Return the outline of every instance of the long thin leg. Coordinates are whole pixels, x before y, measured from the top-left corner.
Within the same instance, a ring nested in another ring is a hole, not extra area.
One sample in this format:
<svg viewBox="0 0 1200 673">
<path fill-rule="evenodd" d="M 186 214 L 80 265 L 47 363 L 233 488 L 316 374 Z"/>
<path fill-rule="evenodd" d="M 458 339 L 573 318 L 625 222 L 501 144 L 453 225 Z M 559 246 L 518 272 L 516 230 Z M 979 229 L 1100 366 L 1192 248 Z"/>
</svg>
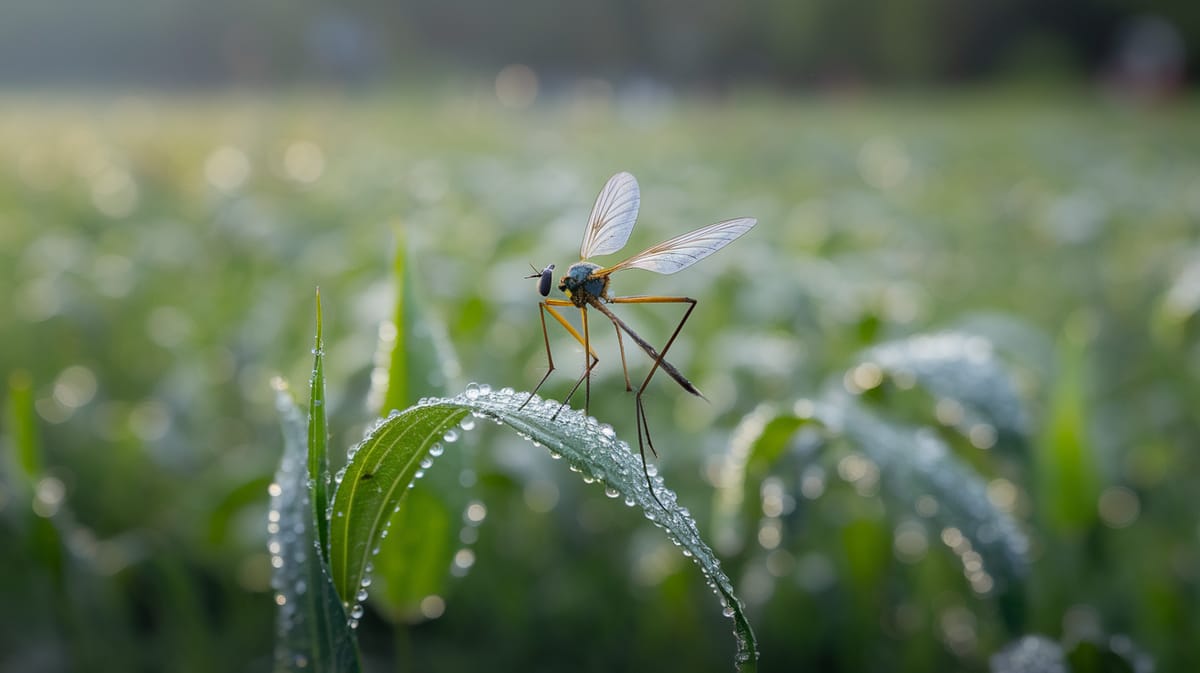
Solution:
<svg viewBox="0 0 1200 673">
<path fill-rule="evenodd" d="M 626 392 L 632 391 L 632 388 L 628 372 L 623 344 L 622 333 L 620 327 L 614 322 L 621 360 L 622 368 L 626 386 Z"/>
<path fill-rule="evenodd" d="M 585 387 L 585 415 L 590 415 L 590 375 L 591 367 L 590 346 L 590 332 L 588 322 L 588 314 L 585 306 L 580 307 L 581 318 L 585 343 L 585 368 L 583 376 L 586 380 Z"/>
<path fill-rule="evenodd" d="M 643 419 L 642 426 L 646 433 L 646 443 L 650 448 L 652 453 L 657 457 L 657 453 L 653 446 L 646 423 L 642 397 L 648 384 L 664 360 L 666 354 L 697 304 L 697 300 L 686 297 L 658 297 L 634 297 L 614 298 L 611 303 L 689 303 L 688 308 L 668 340 L 659 353 L 646 377 L 636 393 L 637 412 Z"/>
<path fill-rule="evenodd" d="M 598 356 L 588 347 L 585 338 L 560 314 L 552 306 L 574 306 L 568 301 L 555 299 L 547 299 L 539 303 L 539 313 L 543 329 L 543 333 L 548 362 L 548 370 L 523 403 L 520 408 L 524 408 L 546 381 L 555 368 L 549 343 L 545 317 L 546 312 L 550 313 L 553 318 L 562 325 L 565 330 L 579 342 L 594 359 L 593 366 L 599 361 Z"/>
<path fill-rule="evenodd" d="M 601 309 L 619 327 L 625 329 L 655 360 L 649 372 L 638 389 L 635 398 L 635 410 L 638 435 L 639 450 L 643 463 L 644 472 L 651 495 L 662 505 L 655 492 L 645 455 L 645 448 L 649 447 L 652 455 L 658 456 L 651 439 L 644 407 L 643 396 L 647 386 L 658 369 L 662 367 L 682 386 L 690 392 L 702 396 L 675 368 L 665 362 L 665 356 L 698 303 L 694 298 L 681 297 L 645 296 L 647 297 L 620 297 L 611 299 L 610 303 L 688 303 L 689 306 L 661 351 L 657 353 L 617 317 L 605 309 Z"/>
<path fill-rule="evenodd" d="M 580 307 L 582 317 L 583 335 L 582 342 L 585 348 L 585 369 L 583 373 L 569 392 L 551 418 L 553 420 L 569 402 L 581 384 L 587 381 L 587 391 L 585 399 L 585 414 L 587 413 L 590 400 L 590 374 L 595 365 L 599 362 L 599 359 L 591 349 L 590 344 L 590 332 L 588 327 L 587 312 L 585 307 Z"/>
</svg>

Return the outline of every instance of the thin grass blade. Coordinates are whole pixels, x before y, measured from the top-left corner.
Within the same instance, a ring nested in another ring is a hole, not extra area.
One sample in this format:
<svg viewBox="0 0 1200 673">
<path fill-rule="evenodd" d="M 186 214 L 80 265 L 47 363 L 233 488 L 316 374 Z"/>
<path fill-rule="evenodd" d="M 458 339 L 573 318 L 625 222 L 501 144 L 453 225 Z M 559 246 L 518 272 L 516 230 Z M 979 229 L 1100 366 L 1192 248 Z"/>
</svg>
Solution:
<svg viewBox="0 0 1200 673">
<path fill-rule="evenodd" d="M 359 671 L 360 667 L 356 643 L 340 598 L 330 579 L 324 557 L 319 550 L 308 468 L 308 429 L 300 411 L 282 380 L 275 380 L 276 400 L 284 438 L 284 450 L 274 483 L 270 486 L 271 504 L 268 526 L 273 574 L 272 583 L 278 608 L 275 665 L 275 671 Z"/>
</svg>

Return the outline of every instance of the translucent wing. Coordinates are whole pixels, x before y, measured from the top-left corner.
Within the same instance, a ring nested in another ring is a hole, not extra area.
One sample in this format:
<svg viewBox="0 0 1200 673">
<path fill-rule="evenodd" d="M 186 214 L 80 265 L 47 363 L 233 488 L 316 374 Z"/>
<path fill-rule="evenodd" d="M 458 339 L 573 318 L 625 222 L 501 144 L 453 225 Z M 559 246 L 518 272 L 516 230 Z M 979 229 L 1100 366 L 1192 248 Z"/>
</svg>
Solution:
<svg viewBox="0 0 1200 673">
<path fill-rule="evenodd" d="M 614 253 L 624 247 L 635 223 L 640 205 L 640 191 L 635 177 L 624 171 L 611 177 L 598 196 L 592 211 L 581 248 L 581 259 Z"/>
<path fill-rule="evenodd" d="M 662 274 L 672 274 L 685 268 L 724 247 L 753 227 L 757 223 L 755 218 L 738 218 L 721 222 L 687 233 L 654 246 L 611 267 L 597 271 L 595 275 L 608 275 L 617 271 L 630 268 L 639 268 Z"/>
</svg>

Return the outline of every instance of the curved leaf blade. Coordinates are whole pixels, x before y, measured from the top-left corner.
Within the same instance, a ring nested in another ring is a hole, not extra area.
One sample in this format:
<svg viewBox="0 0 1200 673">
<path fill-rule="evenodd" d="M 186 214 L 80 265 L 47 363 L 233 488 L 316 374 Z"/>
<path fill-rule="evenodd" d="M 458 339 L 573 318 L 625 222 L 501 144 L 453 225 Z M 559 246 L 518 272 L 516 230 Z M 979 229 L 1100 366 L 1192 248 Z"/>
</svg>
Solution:
<svg viewBox="0 0 1200 673">
<path fill-rule="evenodd" d="M 962 418 L 954 424 L 965 436 L 978 424 L 990 424 L 1001 438 L 1019 444 L 1026 444 L 1030 434 L 1030 422 L 1013 379 L 988 339 L 968 333 L 949 331 L 915 336 L 874 346 L 863 352 L 859 359 L 875 363 L 888 375 L 920 386 L 936 397 L 957 401 L 963 408 Z"/>
<path fill-rule="evenodd" d="M 913 507 L 918 496 L 929 495 L 939 504 L 932 521 L 940 527 L 951 528 L 967 542 L 952 548 L 960 555 L 972 550 L 979 554 L 989 577 L 977 576 L 976 585 L 983 594 L 992 582 L 1001 591 L 1018 585 L 1027 572 L 1029 542 L 1014 518 L 991 503 L 984 478 L 958 457 L 931 429 L 908 426 L 877 416 L 853 397 L 833 391 L 820 402 L 803 400 L 786 412 L 765 406 L 746 416 L 723 467 L 716 507 L 719 537 L 727 549 L 740 549 L 742 536 L 740 518 L 746 515 L 744 504 L 767 470 L 789 450 L 789 439 L 813 424 L 829 437 L 841 437 L 855 446 L 878 467 L 884 497 L 902 507 Z"/>
<path fill-rule="evenodd" d="M 967 544 L 947 544 L 966 562 L 972 549 L 981 556 L 987 575 L 974 574 L 973 585 L 980 594 L 990 593 L 992 584 L 1002 589 L 1018 586 L 1027 571 L 1029 542 L 1012 516 L 993 505 L 987 495 L 986 481 L 965 462 L 956 456 L 951 448 L 930 429 L 905 426 L 876 416 L 849 398 L 843 398 L 840 404 L 818 405 L 818 416 L 830 427 L 858 446 L 879 468 L 881 486 L 890 499 L 911 506 L 919 495 L 931 495 L 939 505 L 933 521 L 945 528 L 952 528 L 960 533 Z"/>
<path fill-rule="evenodd" d="M 469 415 L 487 418 L 511 428 L 527 440 L 547 448 L 586 479 L 601 482 L 609 496 L 640 506 L 647 517 L 695 561 L 721 600 L 724 614 L 735 621 L 736 664 L 752 670 L 758 658 L 756 640 L 741 603 L 711 548 L 701 538 L 695 522 L 686 508 L 678 506 L 677 496 L 663 486 L 661 477 L 655 476 L 655 492 L 652 496 L 639 458 L 609 427 L 577 411 L 536 397 L 523 406 L 528 394 L 505 389 L 493 393 L 487 387 L 473 387 L 453 398 L 428 399 L 379 423 L 355 450 L 334 494 L 330 527 L 332 580 L 343 597 L 356 597 L 390 516 L 400 505 L 430 449 Z"/>
</svg>

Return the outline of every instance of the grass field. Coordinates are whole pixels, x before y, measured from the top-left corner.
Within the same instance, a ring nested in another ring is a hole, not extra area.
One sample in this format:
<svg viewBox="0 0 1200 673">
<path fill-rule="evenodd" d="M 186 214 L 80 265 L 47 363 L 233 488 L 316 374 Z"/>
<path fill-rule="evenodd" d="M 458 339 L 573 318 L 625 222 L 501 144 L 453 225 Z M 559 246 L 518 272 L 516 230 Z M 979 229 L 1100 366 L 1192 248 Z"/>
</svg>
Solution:
<svg viewBox="0 0 1200 673">
<path fill-rule="evenodd" d="M 670 357 L 708 396 L 707 404 L 658 379 L 647 397 L 663 474 L 715 544 L 757 630 L 765 670 L 987 670 L 989 657 L 1024 634 L 1043 634 L 1073 652 L 1072 670 L 1112 670 L 1150 657 L 1161 670 L 1182 670 L 1200 658 L 1200 491 L 1198 340 L 1200 297 L 1200 112 L 1191 100 L 1146 110 L 1099 99 L 984 93 L 916 98 L 784 99 L 756 94 L 716 99 L 569 97 L 513 112 L 480 94 L 351 98 L 331 95 L 91 98 L 6 95 L 0 108 L 0 370 L 8 384 L 0 497 L 0 670 L 264 670 L 272 667 L 273 617 L 266 535 L 267 491 L 282 445 L 269 380 L 277 372 L 299 385 L 310 375 L 315 287 L 323 299 L 333 453 L 351 446 L 379 411 L 371 390 L 382 324 L 395 314 L 398 254 L 403 264 L 409 399 L 459 392 L 471 380 L 528 391 L 546 369 L 530 266 L 573 263 L 594 196 L 610 174 L 627 169 L 641 181 L 642 213 L 627 253 L 707 223 L 749 214 L 760 224 L 726 250 L 675 276 L 633 271 L 613 277 L 617 294 L 687 294 L 700 302 Z M 460 509 L 442 508 L 441 544 L 471 555 L 427 571 L 445 610 L 375 596 L 359 631 L 368 670 L 624 670 L 727 670 L 732 649 L 725 620 L 687 561 L 634 514 L 515 438 L 486 429 L 461 444 L 468 480 L 447 472 L 412 491 L 453 489 L 452 503 L 485 505 L 486 521 L 460 525 Z M 949 331 L 982 337 L 1003 363 L 1030 423 L 1016 439 L 956 432 L 963 405 L 929 387 L 924 397 L 903 384 L 861 396 L 888 423 L 925 427 L 945 440 L 996 509 L 1028 535 L 1027 569 L 1001 591 L 970 584 L 954 540 L 928 511 L 942 494 L 895 482 L 852 442 L 794 436 L 762 473 L 741 527 L 721 528 L 718 490 L 739 422 L 844 388 L 871 346 Z M 596 329 L 600 362 L 590 412 L 630 440 L 636 431 L 611 329 Z M 559 368 L 542 393 L 563 396 L 584 363 L 581 351 L 561 330 L 552 340 Z M 666 339 L 680 311 L 639 306 L 622 314 L 655 344 Z M 1098 667 L 1089 668 L 1080 642 L 1097 642 Z"/>
</svg>

